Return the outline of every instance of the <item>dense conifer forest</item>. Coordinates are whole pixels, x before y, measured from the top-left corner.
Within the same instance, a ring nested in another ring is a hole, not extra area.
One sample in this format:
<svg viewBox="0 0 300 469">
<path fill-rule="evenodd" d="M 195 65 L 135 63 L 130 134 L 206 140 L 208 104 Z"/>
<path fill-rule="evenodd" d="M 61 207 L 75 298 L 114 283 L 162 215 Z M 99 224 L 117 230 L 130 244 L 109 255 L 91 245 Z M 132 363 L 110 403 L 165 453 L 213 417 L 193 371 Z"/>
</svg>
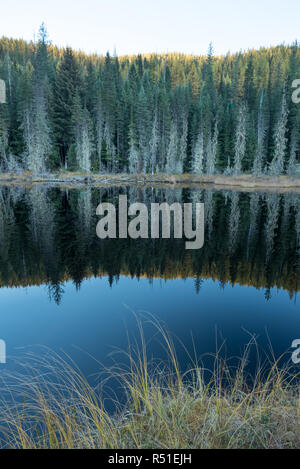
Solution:
<svg viewBox="0 0 300 469">
<path fill-rule="evenodd" d="M 300 48 L 297 43 L 215 57 L 210 44 L 207 56 L 192 56 L 176 53 L 129 56 L 89 55 L 69 49 L 59 49 L 51 44 L 43 24 L 36 41 L 28 42 L 2 37 L 0 41 L 0 78 L 6 82 L 7 102 L 0 105 L 0 168 L 2 172 L 28 170 L 35 174 L 60 170 L 111 173 L 125 172 L 154 174 L 158 172 L 175 173 L 193 172 L 200 175 L 220 173 L 235 175 L 245 172 L 258 176 L 265 174 L 276 176 L 280 174 L 294 175 L 297 171 L 297 163 L 300 156 L 300 104 L 292 100 L 294 80 L 300 79 Z"/>
</svg>

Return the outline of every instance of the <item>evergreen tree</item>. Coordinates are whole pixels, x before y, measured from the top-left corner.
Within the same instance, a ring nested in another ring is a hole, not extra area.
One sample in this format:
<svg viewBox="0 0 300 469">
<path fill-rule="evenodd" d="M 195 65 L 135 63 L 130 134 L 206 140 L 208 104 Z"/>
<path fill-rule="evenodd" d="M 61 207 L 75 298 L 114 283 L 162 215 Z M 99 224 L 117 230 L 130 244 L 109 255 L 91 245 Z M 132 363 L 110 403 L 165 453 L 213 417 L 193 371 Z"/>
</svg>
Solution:
<svg viewBox="0 0 300 469">
<path fill-rule="evenodd" d="M 286 98 L 286 92 L 285 87 L 282 94 L 281 109 L 277 124 L 275 130 L 274 134 L 275 148 L 274 155 L 271 163 L 269 166 L 269 174 L 273 176 L 277 176 L 283 173 L 285 155 L 287 143 L 286 133 L 287 131 L 287 126 L 288 112 Z"/>
<path fill-rule="evenodd" d="M 296 176 L 300 144 L 299 107 L 291 101 L 292 82 L 300 75 L 300 45 L 272 47 L 215 57 L 211 44 L 206 57 L 177 54 L 158 54 L 118 57 L 90 55 L 73 51 L 69 48 L 62 50 L 51 45 L 45 28 L 42 24 L 37 43 L 4 38 L 0 39 L 0 76 L 5 80 L 7 88 L 7 104 L 0 107 L 0 164 L 3 171 L 27 168 L 36 173 L 58 168 L 81 169 L 85 171 L 118 172 L 126 170 L 150 173 L 157 171 L 179 174 L 187 170 L 200 174 L 252 172 L 253 176 L 287 174 Z"/>
<path fill-rule="evenodd" d="M 204 151 L 204 147 L 203 132 L 201 128 L 193 151 L 192 170 L 195 174 L 200 175 L 204 174 L 203 173 L 203 169 Z"/>
<path fill-rule="evenodd" d="M 246 143 L 246 108 L 245 103 L 241 103 L 239 107 L 236 129 L 235 138 L 235 147 L 234 161 L 233 174 L 236 175 L 240 174 L 242 169 L 242 165 L 243 159 L 245 155 Z"/>
<path fill-rule="evenodd" d="M 81 88 L 81 84 L 79 66 L 75 57 L 71 49 L 67 47 L 63 52 L 63 57 L 61 63 L 59 64 L 55 82 L 53 97 L 53 105 L 52 122 L 56 144 L 59 152 L 61 165 L 66 168 L 68 163 L 67 160 L 68 151 L 73 143 L 73 136 L 74 134 L 72 126 L 73 109 L 75 97 L 80 94 Z"/>
<path fill-rule="evenodd" d="M 264 90 L 262 90 L 260 98 L 257 125 L 257 146 L 254 158 L 252 173 L 255 177 L 261 176 L 263 173 L 265 153 L 265 143 L 267 127 L 266 118 L 264 110 Z"/>
</svg>

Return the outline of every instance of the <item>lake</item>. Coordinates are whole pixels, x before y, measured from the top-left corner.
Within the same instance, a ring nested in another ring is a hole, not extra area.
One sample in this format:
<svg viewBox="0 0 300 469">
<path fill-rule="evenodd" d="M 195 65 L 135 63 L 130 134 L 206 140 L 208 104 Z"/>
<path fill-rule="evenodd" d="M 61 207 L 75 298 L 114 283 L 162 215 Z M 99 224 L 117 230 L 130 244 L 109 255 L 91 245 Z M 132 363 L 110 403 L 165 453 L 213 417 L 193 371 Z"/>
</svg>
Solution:
<svg viewBox="0 0 300 469">
<path fill-rule="evenodd" d="M 165 352 L 156 329 L 149 320 L 153 316 L 172 334 L 182 370 L 187 369 L 195 358 L 204 360 L 208 353 L 214 354 L 223 343 L 222 352 L 228 357 L 241 356 L 251 338 L 255 335 L 261 356 L 273 354 L 276 358 L 286 351 L 285 362 L 291 362 L 291 341 L 300 337 L 300 310 L 297 295 L 300 285 L 300 195 L 292 193 L 248 192 L 187 188 L 179 188 L 175 185 L 169 188 L 128 186 L 78 189 L 36 186 L 27 189 L 2 187 L 0 191 L 0 338 L 6 342 L 6 364 L 0 364 L 0 373 L 6 370 L 13 374 L 20 363 L 26 362 L 28 350 L 38 354 L 47 349 L 66 354 L 76 363 L 91 383 L 101 381 L 101 364 L 108 367 L 125 359 L 121 353 L 139 337 L 136 315 L 141 318 L 148 345 L 149 358 L 165 359 Z M 99 239 L 96 234 L 97 221 L 96 208 L 101 201 L 115 203 L 121 193 L 127 195 L 129 202 L 200 202 L 204 203 L 205 224 L 204 245 L 200 250 L 187 250 L 182 239 Z M 249 370 L 255 370 L 258 358 L 254 352 L 249 355 Z"/>
</svg>

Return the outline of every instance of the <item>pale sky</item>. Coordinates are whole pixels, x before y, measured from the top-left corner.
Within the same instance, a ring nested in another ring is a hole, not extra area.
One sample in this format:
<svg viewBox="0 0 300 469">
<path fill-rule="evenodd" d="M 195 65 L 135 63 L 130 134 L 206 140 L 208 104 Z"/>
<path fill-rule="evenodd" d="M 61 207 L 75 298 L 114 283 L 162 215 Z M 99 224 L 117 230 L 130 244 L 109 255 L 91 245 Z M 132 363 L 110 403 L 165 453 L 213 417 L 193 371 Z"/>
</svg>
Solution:
<svg viewBox="0 0 300 469">
<path fill-rule="evenodd" d="M 103 54 L 108 50 L 112 53 L 115 47 L 119 55 L 152 52 L 169 52 L 173 51 L 196 54 L 206 54 L 210 40 L 217 55 L 246 49 L 292 42 L 296 39 L 300 40 L 300 0 L 118 0 L 48 0 L 47 2 L 39 0 L 0 0 L 0 35 L 31 40 L 37 32 L 40 25 L 44 20 L 52 43 L 61 46 L 69 45 L 75 49 Z"/>
</svg>

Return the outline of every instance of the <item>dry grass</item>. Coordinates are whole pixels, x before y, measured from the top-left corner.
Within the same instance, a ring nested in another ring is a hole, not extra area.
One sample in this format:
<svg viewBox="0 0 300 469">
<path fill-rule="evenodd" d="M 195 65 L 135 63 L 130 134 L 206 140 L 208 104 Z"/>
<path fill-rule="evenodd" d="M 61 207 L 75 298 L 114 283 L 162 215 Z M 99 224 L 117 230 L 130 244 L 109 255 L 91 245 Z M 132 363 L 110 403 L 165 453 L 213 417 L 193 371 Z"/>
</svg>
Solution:
<svg viewBox="0 0 300 469">
<path fill-rule="evenodd" d="M 295 376 L 291 376 L 287 370 L 280 370 L 275 362 L 265 377 L 259 371 L 250 388 L 245 372 L 248 350 L 234 373 L 227 364 L 217 356 L 210 381 L 204 382 L 202 368 L 196 364 L 188 374 L 181 375 L 173 343 L 161 326 L 157 325 L 169 355 L 169 366 L 150 367 L 147 357 L 145 340 L 141 329 L 141 344 L 138 354 L 131 348 L 128 354 L 129 367 L 110 371 L 118 379 L 127 396 L 127 403 L 112 416 L 107 413 L 98 394 L 88 383 L 74 365 L 52 354 L 39 361 L 37 368 L 31 365 L 19 375 L 14 375 L 14 381 L 2 386 L 14 396 L 15 401 L 3 401 L 1 407 L 1 446 L 11 448 L 162 448 L 300 448 L 300 389 Z M 18 391 L 22 401 L 16 398 Z"/>
</svg>

